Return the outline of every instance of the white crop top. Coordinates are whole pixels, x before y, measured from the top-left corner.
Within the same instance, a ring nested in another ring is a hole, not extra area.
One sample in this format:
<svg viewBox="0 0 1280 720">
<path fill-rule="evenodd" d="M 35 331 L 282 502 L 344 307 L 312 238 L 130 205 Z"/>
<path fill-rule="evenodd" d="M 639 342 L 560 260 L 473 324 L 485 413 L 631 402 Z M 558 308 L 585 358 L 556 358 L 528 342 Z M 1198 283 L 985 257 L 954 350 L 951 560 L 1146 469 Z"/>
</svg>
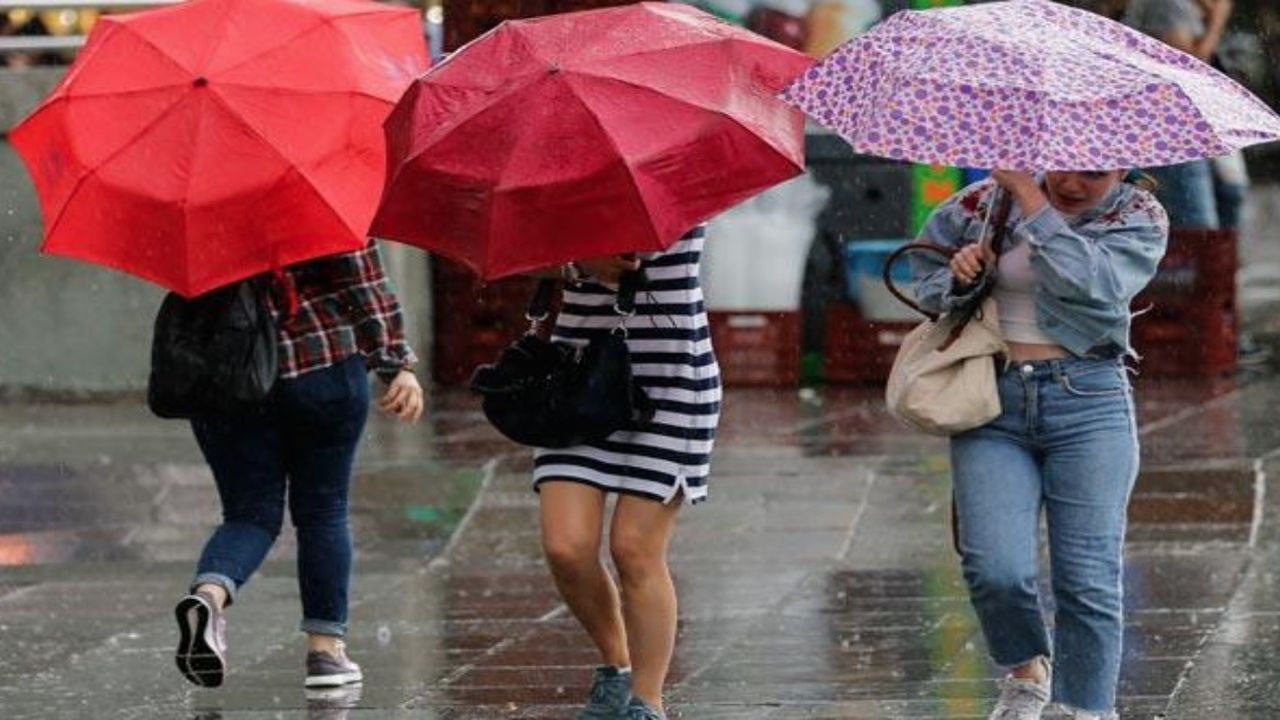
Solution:
<svg viewBox="0 0 1280 720">
<path fill-rule="evenodd" d="M 997 305 L 1000 327 L 1006 341 L 1030 344 L 1055 345 L 1059 343 L 1044 334 L 1038 326 L 1035 299 L 1035 295 L 1039 282 L 1034 270 L 1030 264 L 1030 244 L 1024 241 L 1016 244 L 1000 256 L 996 284 L 991 294 Z"/>
</svg>

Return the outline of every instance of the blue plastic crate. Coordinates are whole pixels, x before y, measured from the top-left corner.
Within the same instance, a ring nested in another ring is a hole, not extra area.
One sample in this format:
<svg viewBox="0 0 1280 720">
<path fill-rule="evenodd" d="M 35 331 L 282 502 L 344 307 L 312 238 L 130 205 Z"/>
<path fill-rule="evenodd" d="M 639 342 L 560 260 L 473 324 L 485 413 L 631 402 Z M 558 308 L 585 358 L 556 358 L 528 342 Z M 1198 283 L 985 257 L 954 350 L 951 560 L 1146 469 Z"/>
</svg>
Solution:
<svg viewBox="0 0 1280 720">
<path fill-rule="evenodd" d="M 910 240 L 904 239 L 889 240 L 859 240 L 846 242 L 843 246 L 846 297 L 858 306 L 867 319 L 900 320 L 915 318 L 915 312 L 892 296 L 884 286 L 882 278 L 884 265 L 890 254 Z M 905 257 L 896 261 L 891 275 L 901 291 L 910 293 L 911 273 L 909 260 Z"/>
</svg>

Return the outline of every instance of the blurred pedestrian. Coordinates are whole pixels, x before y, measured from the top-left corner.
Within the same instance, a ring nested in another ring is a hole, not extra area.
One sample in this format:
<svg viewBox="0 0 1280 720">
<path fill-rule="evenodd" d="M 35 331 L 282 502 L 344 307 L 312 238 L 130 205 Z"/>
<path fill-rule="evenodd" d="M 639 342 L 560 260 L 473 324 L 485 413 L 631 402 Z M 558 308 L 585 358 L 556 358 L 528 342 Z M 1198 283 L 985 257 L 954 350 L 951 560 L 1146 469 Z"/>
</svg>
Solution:
<svg viewBox="0 0 1280 720">
<path fill-rule="evenodd" d="M 952 197 L 937 209 L 925 226 L 921 240 L 960 249 L 949 262 L 924 255 L 915 263 L 918 301 L 939 314 L 966 307 L 987 264 L 996 263 L 994 297 L 1009 356 L 996 364 L 1002 415 L 985 426 L 953 436 L 950 442 L 958 543 L 965 578 L 993 659 L 1009 670 L 990 720 L 1036 720 L 1050 700 L 1063 704 L 1077 720 L 1113 718 L 1121 656 L 1122 616 L 1122 556 L 1127 504 L 1137 475 L 1139 454 L 1132 395 L 1124 360 L 1129 355 L 1130 302 L 1151 280 L 1166 247 L 1168 226 L 1165 212 L 1150 193 L 1122 181 L 1126 172 L 1048 172 L 1042 180 L 1022 172 L 1001 171 Z M 1046 516 L 1056 612 L 1052 645 L 1044 623 L 1036 584 L 1040 512 Z M 1013 196 L 1010 240 L 998 260 L 981 240 L 997 188 Z"/>
<path fill-rule="evenodd" d="M 603 663 L 596 669 L 588 703 L 578 716 L 579 720 L 664 720 L 662 689 L 674 650 L 678 603 L 666 557 L 681 505 L 706 499 L 711 453 L 720 410 L 721 386 L 698 277 L 705 227 L 698 227 L 669 249 L 642 261 L 646 280 L 637 296 L 635 315 L 625 323 L 635 378 L 657 406 L 653 420 L 639 427 L 616 432 L 603 441 L 561 450 L 539 449 L 536 454 L 533 482 L 540 495 L 543 548 L 558 590 L 599 651 Z M 565 268 L 577 283 L 567 288 L 552 338 L 585 346 L 592 334 L 612 332 L 617 325 L 614 287 L 623 272 L 641 269 L 641 262 L 626 256 L 578 262 Z M 618 495 L 609 530 L 609 549 L 620 583 L 616 586 L 601 557 L 607 495 Z"/>
<path fill-rule="evenodd" d="M 1195 160 L 1177 165 L 1148 169 L 1159 183 L 1157 195 L 1168 211 L 1171 224 L 1176 227 L 1220 228 L 1237 226 L 1247 183 L 1242 157 L 1237 156 L 1221 161 Z M 1128 0 L 1124 21 L 1131 26 L 1205 62 L 1212 62 L 1220 44 L 1233 8 L 1232 0 Z"/>
<path fill-rule="evenodd" d="M 352 554 L 348 503 L 354 459 L 368 412 L 369 396 L 368 370 L 374 370 L 387 388 L 377 404 L 382 411 L 409 423 L 418 420 L 424 408 L 423 392 L 412 371 L 416 358 L 404 339 L 401 309 L 385 275 L 376 243 L 361 250 L 297 264 L 282 271 L 283 294 L 270 302 L 279 327 L 280 366 L 278 380 L 266 402 L 254 409 L 227 414 L 208 414 L 191 420 L 194 434 L 215 478 L 224 520 L 209 539 L 198 562 L 190 592 L 174 608 L 180 634 L 175 660 L 184 677 L 199 686 L 221 686 L 227 667 L 224 612 L 258 568 L 280 533 L 286 502 L 297 537 L 297 571 L 307 652 L 305 686 L 332 687 L 362 682 L 362 670 L 345 653 Z"/>
</svg>

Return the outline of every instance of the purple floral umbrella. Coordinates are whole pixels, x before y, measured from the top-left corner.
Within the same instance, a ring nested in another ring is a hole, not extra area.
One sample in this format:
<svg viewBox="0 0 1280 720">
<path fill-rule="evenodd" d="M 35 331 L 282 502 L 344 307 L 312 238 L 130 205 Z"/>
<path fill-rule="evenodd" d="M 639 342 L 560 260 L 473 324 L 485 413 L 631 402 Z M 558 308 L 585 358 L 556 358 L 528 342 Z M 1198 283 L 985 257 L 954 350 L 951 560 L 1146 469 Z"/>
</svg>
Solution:
<svg viewBox="0 0 1280 720">
<path fill-rule="evenodd" d="M 947 165 L 1025 170 L 1095 170 L 1162 165 L 1225 154 L 1249 145 L 1280 139 L 1280 117 L 1246 89 L 1197 59 L 1104 17 L 1044 0 L 1013 0 L 965 7 L 900 12 L 867 33 L 843 45 L 784 90 L 782 97 L 846 139 L 858 152 L 904 160 Z"/>
</svg>

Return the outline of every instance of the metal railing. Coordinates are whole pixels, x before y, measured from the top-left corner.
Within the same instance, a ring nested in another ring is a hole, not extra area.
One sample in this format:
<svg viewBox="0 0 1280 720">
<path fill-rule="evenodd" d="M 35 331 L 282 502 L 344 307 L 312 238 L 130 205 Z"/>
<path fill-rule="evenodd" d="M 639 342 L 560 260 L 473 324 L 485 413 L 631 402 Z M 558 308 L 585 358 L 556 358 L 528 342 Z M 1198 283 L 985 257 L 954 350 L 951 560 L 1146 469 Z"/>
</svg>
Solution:
<svg viewBox="0 0 1280 720">
<path fill-rule="evenodd" d="M 0 0 L 0 12 L 22 9 L 41 11 L 55 9 L 93 9 L 97 10 L 118 9 L 139 9 L 156 6 L 177 4 L 184 0 L 107 0 L 103 1 L 85 0 Z M 74 50 L 83 46 L 86 36 L 75 34 L 71 35 L 30 36 L 0 36 L 0 54 L 14 52 L 40 52 Z"/>
</svg>

